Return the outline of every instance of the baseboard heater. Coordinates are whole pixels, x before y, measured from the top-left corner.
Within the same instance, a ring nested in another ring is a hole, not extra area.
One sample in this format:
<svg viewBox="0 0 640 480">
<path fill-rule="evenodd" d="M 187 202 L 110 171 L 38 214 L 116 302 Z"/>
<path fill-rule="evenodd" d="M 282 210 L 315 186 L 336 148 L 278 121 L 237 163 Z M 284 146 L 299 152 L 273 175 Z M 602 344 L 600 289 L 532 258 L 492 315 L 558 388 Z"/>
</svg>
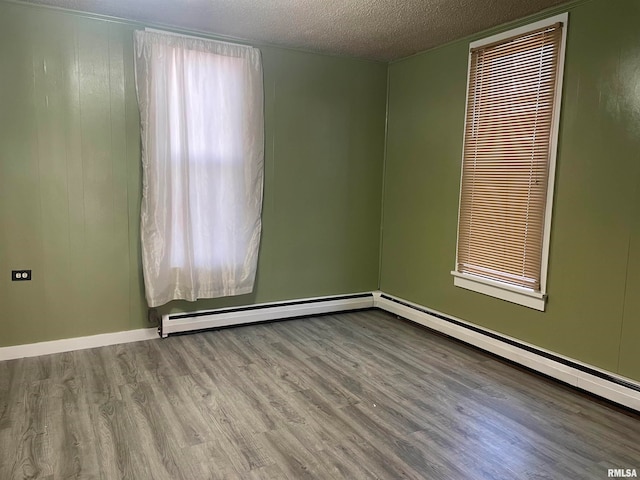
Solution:
<svg viewBox="0 0 640 480">
<path fill-rule="evenodd" d="M 421 306 L 377 291 L 374 295 L 374 302 L 376 307 L 414 322 L 522 366 L 541 374 L 555 379 L 579 389 L 606 399 L 623 406 L 640 412 L 640 384 L 634 381 L 518 340 Z"/>
<path fill-rule="evenodd" d="M 358 294 L 301 299 L 289 301 L 258 304 L 241 307 L 236 307 L 162 315 L 159 327 L 159 334 L 164 339 L 169 335 L 236 325 L 287 319 L 331 313 L 366 309 L 374 307 L 374 298 L 372 292 Z"/>
<path fill-rule="evenodd" d="M 390 295 L 378 291 L 356 294 L 313 298 L 192 312 L 163 315 L 159 327 L 159 335 L 164 338 L 170 335 L 229 326 L 280 320 L 331 313 L 378 308 L 446 335 L 534 371 L 623 406 L 640 412 L 640 384 L 632 380 L 518 340 Z"/>
</svg>

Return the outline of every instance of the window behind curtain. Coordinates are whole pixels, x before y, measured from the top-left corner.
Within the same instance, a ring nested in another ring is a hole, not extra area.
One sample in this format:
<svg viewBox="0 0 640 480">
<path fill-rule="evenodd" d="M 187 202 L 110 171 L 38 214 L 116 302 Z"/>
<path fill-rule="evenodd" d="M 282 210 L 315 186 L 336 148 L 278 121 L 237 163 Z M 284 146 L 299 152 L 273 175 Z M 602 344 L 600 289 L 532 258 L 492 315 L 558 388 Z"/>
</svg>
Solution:
<svg viewBox="0 0 640 480">
<path fill-rule="evenodd" d="M 558 113 L 563 33 L 563 21 L 547 22 L 499 40 L 471 47 L 460 200 L 456 269 L 454 273 L 464 280 L 486 282 L 543 299 L 550 210 L 550 192 Z"/>
<path fill-rule="evenodd" d="M 147 31 L 136 33 L 136 78 L 142 125 L 143 163 L 142 240 L 145 285 L 149 306 L 157 306 L 174 299 L 190 300 L 248 293 L 253 289 L 260 235 L 264 152 L 262 72 L 259 51 L 250 47 Z"/>
</svg>

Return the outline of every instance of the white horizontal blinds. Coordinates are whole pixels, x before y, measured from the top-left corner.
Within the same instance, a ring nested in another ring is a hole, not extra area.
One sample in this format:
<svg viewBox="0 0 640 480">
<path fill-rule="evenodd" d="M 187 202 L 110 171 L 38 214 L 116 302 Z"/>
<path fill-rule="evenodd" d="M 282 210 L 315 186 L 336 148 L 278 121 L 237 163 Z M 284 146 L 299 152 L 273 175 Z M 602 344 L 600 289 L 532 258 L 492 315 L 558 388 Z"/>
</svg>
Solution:
<svg viewBox="0 0 640 480">
<path fill-rule="evenodd" d="M 471 56 L 466 118 L 459 226 L 457 272 L 472 274 L 538 291 L 540 286 L 542 248 L 553 113 L 562 25 L 558 23 L 547 27 L 472 50 Z"/>
</svg>

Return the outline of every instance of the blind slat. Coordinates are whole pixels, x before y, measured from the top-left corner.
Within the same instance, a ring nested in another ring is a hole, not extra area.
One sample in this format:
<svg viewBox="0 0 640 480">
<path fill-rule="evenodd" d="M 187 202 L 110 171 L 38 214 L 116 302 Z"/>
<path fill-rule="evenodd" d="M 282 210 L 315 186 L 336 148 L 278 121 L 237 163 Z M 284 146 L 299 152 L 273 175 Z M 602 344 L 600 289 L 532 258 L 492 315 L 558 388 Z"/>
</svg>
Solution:
<svg viewBox="0 0 640 480">
<path fill-rule="evenodd" d="M 471 55 L 463 160 L 459 225 L 457 270 L 462 273 L 470 273 L 528 288 L 539 289 L 551 133 L 562 25 L 556 24 L 512 38 L 473 49 Z"/>
</svg>

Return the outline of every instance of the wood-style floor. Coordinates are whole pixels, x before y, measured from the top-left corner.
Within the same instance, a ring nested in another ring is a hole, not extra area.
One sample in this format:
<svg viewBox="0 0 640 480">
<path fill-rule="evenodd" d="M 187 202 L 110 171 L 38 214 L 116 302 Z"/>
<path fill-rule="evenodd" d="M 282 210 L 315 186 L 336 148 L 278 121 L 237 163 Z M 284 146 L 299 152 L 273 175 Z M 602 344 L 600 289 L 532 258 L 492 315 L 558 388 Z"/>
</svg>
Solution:
<svg viewBox="0 0 640 480">
<path fill-rule="evenodd" d="M 640 417 L 513 366 L 378 310 L 250 326 L 0 363 L 0 479 L 189 479 L 401 479 L 607 479 L 607 468 L 640 468 Z"/>
</svg>

